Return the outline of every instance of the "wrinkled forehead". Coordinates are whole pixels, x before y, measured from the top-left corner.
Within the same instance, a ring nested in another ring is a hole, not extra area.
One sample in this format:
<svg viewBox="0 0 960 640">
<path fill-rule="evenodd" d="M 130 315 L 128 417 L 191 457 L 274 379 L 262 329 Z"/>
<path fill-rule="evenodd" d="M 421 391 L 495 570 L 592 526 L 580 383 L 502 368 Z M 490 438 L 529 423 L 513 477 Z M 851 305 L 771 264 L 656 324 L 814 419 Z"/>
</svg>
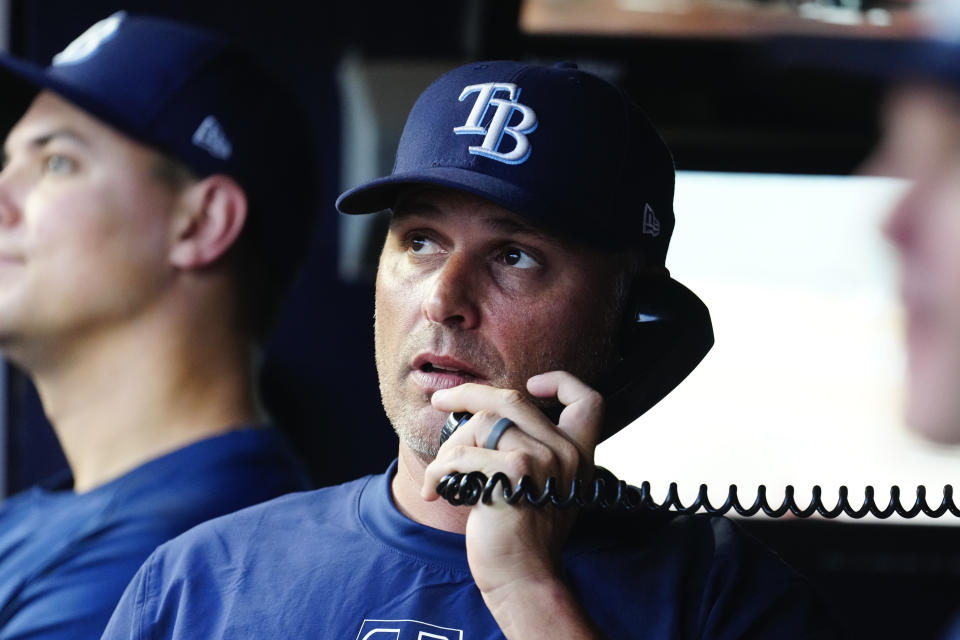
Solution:
<svg viewBox="0 0 960 640">
<path fill-rule="evenodd" d="M 559 245 L 570 244 L 550 230 L 534 224 L 522 216 L 500 205 L 470 193 L 448 188 L 425 185 L 413 185 L 400 191 L 392 208 L 392 215 L 395 220 L 401 220 L 407 217 L 416 215 L 434 219 L 455 221 L 459 219 L 469 218 L 482 221 L 484 225 L 492 230 L 506 234 L 519 234 L 531 236 Z"/>
</svg>

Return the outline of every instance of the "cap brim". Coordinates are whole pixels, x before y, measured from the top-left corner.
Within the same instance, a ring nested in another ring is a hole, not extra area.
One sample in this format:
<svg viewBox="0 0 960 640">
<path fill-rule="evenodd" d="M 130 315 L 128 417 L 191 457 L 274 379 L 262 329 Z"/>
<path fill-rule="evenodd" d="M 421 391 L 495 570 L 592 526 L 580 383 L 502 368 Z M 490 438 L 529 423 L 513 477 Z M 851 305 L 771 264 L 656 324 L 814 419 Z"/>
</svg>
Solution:
<svg viewBox="0 0 960 640">
<path fill-rule="evenodd" d="M 13 58 L 6 54 L 0 54 L 0 73 L 6 76 L 7 81 L 13 81 L 31 89 L 35 92 L 48 89 L 66 98 L 72 102 L 76 98 L 75 91 L 61 82 L 49 76 L 44 68 L 33 63 Z"/>
<path fill-rule="evenodd" d="M 393 208 L 402 189 L 418 186 L 430 186 L 450 189 L 474 195 L 500 206 L 524 218 L 536 226 L 565 238 L 571 239 L 586 245 L 609 249 L 622 249 L 630 244 L 630 237 L 624 234 L 612 235 L 601 225 L 584 223 L 583 217 L 576 209 L 576 203 L 547 201 L 507 181 L 482 173 L 460 168 L 446 167 L 431 167 L 420 171 L 394 174 L 360 185 L 341 194 L 336 203 L 337 210 L 345 214 L 369 214 Z"/>
<path fill-rule="evenodd" d="M 42 87 L 37 81 L 37 76 L 43 76 L 42 70 L 34 65 L 21 63 L 10 58 L 5 54 L 0 54 L 0 79 L 3 101 L 0 127 L 5 131 L 22 115 L 35 95 Z"/>
<path fill-rule="evenodd" d="M 510 209 L 521 216 L 534 220 L 542 219 L 541 204 L 524 190 L 506 181 L 484 174 L 460 168 L 444 167 L 435 167 L 416 172 L 395 174 L 377 179 L 346 191 L 337 199 L 336 206 L 339 211 L 346 214 L 368 214 L 392 208 L 400 191 L 410 186 L 419 185 L 442 187 L 469 193 Z"/>
<path fill-rule="evenodd" d="M 135 129 L 123 115 L 115 112 L 82 91 L 50 74 L 46 68 L 31 62 L 16 59 L 6 54 L 0 54 L 0 81 L 7 80 L 6 84 L 13 86 L 20 85 L 24 91 L 19 97 L 27 102 L 39 91 L 48 90 L 56 94 L 102 121 L 124 132 L 130 133 Z"/>
</svg>

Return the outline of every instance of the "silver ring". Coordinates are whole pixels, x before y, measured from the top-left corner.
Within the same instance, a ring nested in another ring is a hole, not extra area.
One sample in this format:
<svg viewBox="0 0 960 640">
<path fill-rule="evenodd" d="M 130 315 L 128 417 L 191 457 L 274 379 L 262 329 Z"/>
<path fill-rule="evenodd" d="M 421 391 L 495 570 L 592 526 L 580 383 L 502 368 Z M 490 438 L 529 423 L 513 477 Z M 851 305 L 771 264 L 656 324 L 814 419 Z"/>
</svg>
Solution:
<svg viewBox="0 0 960 640">
<path fill-rule="evenodd" d="M 513 422 L 507 418 L 500 418 L 493 426 L 485 442 L 484 447 L 488 449 L 496 449 L 499 440 L 507 429 L 516 425 Z"/>
</svg>

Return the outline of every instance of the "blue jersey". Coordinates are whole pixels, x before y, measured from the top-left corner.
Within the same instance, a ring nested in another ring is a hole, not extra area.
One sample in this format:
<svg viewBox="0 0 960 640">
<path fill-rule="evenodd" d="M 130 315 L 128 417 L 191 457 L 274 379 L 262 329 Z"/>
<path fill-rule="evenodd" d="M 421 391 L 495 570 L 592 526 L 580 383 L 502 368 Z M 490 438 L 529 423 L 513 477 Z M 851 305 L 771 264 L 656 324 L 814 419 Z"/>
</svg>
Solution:
<svg viewBox="0 0 960 640">
<path fill-rule="evenodd" d="M 270 429 L 241 429 L 202 441 L 153 460 L 87 493 L 73 493 L 68 476 L 59 487 L 35 487 L 0 503 L 0 640 L 79 640 L 99 638 L 123 590 L 143 562 L 158 545 L 201 522 L 303 487 L 306 478 L 277 433 Z"/>
<path fill-rule="evenodd" d="M 294 494 L 207 523 L 160 547 L 146 562 L 124 594 L 103 639 L 241 639 L 472 640 L 503 637 L 472 579 L 467 563 L 464 536 L 419 525 L 397 511 L 389 490 L 395 462 L 388 473 L 309 493 Z M 575 528 L 564 555 L 568 581 L 596 625 L 610 638 L 775 638 L 779 639 L 832 637 L 806 583 L 726 519 L 669 515 L 615 516 L 585 512 Z"/>
</svg>

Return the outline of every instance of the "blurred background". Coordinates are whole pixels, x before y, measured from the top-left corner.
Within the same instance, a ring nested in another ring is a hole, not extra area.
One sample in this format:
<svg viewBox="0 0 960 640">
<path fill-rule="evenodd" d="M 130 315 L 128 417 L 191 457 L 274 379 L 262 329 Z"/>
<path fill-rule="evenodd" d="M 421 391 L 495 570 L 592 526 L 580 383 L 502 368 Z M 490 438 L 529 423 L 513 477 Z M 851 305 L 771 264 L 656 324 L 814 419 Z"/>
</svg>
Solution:
<svg viewBox="0 0 960 640">
<path fill-rule="evenodd" d="M 910 506 L 917 486 L 925 484 L 935 505 L 960 462 L 957 451 L 922 443 L 906 432 L 901 422 L 902 364 L 894 255 L 881 236 L 882 218 L 906 187 L 900 181 L 855 175 L 877 140 L 883 81 L 829 72 L 829 61 L 799 65 L 832 39 L 851 39 L 883 60 L 899 43 L 926 32 L 929 6 L 919 0 L 425 0 L 414 3 L 355 1 L 325 3 L 206 1 L 0 0 L 0 48 L 44 64 L 87 26 L 119 9 L 168 16 L 218 29 L 251 46 L 297 89 L 318 120 L 325 165 L 317 179 L 325 195 L 312 251 L 272 340 L 262 381 L 267 405 L 321 486 L 384 470 L 395 454 L 396 441 L 381 409 L 373 358 L 373 273 L 385 226 L 383 217 L 340 218 L 332 205 L 340 190 L 389 171 L 404 118 L 417 95 L 435 76 L 470 59 L 570 60 L 619 84 L 645 109 L 674 152 L 677 168 L 677 226 L 667 263 L 674 275 L 704 298 L 713 316 L 717 345 L 691 377 L 654 409 L 598 449 L 598 461 L 631 483 L 649 482 L 660 499 L 673 481 L 687 503 L 706 482 L 712 502 L 722 502 L 732 482 L 749 503 L 761 483 L 778 503 L 787 484 L 796 486 L 799 504 L 806 504 L 813 484 L 822 486 L 828 507 L 844 484 L 856 505 L 871 484 L 885 506 L 891 485 L 900 485 Z M 840 521 L 752 518 L 742 523 L 816 583 L 855 638 L 933 638 L 960 610 L 960 518 Z M 0 412 L 0 495 L 9 495 L 66 466 L 29 381 L 12 367 L 3 367 Z"/>
</svg>

